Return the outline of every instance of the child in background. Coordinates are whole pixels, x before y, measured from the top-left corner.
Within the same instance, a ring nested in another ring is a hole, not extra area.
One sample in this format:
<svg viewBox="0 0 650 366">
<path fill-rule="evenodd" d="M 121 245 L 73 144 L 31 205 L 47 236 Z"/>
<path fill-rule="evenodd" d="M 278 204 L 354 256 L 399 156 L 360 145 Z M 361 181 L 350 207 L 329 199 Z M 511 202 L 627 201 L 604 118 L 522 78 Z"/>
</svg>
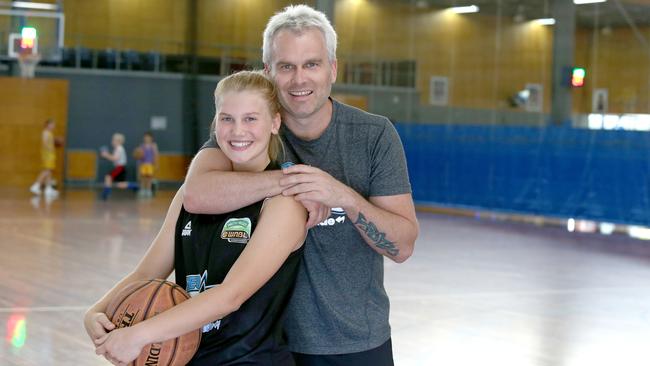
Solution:
<svg viewBox="0 0 650 366">
<path fill-rule="evenodd" d="M 45 187 L 44 193 L 46 197 L 56 197 L 59 192 L 52 187 L 52 174 L 56 166 L 56 155 L 55 148 L 62 145 L 63 140 L 54 136 L 53 132 L 55 127 L 55 121 L 52 119 L 47 119 L 44 124 L 44 128 L 41 135 L 41 150 L 42 170 L 35 181 L 30 188 L 31 192 L 36 195 L 40 195 L 42 192 L 42 186 Z"/>
<path fill-rule="evenodd" d="M 134 154 L 139 164 L 140 191 L 139 192 L 140 197 L 153 197 L 152 188 L 152 183 L 156 166 L 158 162 L 158 147 L 151 132 L 146 132 L 143 136 L 143 143 L 135 150 Z"/>
<path fill-rule="evenodd" d="M 137 184 L 126 182 L 126 172 L 127 156 L 123 145 L 125 141 L 124 135 L 120 133 L 115 133 L 112 137 L 112 143 L 113 149 L 112 153 L 109 153 L 107 148 L 103 147 L 99 150 L 102 157 L 112 162 L 114 167 L 109 174 L 105 175 L 104 184 L 104 188 L 102 192 L 102 199 L 106 200 L 110 194 L 114 182 L 116 183 L 116 187 L 124 189 L 128 188 L 133 189 L 137 189 Z"/>
</svg>

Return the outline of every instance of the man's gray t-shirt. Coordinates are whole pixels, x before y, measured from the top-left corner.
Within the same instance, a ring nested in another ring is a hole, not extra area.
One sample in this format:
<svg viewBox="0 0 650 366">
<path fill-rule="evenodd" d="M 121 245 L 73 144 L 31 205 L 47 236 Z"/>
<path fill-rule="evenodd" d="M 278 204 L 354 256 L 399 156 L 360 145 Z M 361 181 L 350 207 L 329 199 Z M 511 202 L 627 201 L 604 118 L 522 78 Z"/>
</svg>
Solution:
<svg viewBox="0 0 650 366">
<path fill-rule="evenodd" d="M 330 217 L 324 222 L 309 230 L 304 251 L 304 261 L 299 271 L 294 292 L 288 308 L 285 328 L 290 348 L 294 352 L 310 354 L 339 354 L 365 351 L 381 345 L 390 338 L 389 313 L 389 301 L 383 285 L 384 275 L 383 256 L 374 251 L 365 241 L 341 208 L 333 208 Z M 282 125 L 282 134 L 287 155 L 285 160 L 311 165 L 319 168 L 353 189 L 365 198 L 411 193 L 403 147 L 395 129 L 387 118 L 371 114 L 332 100 L 333 104 L 332 120 L 322 135 L 313 141 L 302 141 Z M 204 147 L 216 146 L 209 142 Z"/>
</svg>

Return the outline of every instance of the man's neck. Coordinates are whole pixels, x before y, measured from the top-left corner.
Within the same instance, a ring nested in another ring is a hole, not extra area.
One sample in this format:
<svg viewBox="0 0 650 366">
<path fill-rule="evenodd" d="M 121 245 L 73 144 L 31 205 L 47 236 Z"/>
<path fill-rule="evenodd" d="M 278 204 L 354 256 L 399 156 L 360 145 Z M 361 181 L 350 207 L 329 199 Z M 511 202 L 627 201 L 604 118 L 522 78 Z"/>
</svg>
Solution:
<svg viewBox="0 0 650 366">
<path fill-rule="evenodd" d="M 319 111 L 308 117 L 304 118 L 297 118 L 290 116 L 283 115 L 283 120 L 282 121 L 291 132 L 297 137 L 302 140 L 309 141 L 319 138 L 327 128 L 332 118 L 333 110 L 333 102 L 329 99 Z"/>
</svg>

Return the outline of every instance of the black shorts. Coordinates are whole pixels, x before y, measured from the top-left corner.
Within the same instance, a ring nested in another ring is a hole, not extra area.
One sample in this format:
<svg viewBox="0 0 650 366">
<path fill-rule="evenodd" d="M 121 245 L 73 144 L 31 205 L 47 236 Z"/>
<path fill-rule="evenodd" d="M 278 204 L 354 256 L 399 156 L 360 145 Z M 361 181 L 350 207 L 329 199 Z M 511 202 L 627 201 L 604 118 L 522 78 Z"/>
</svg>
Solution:
<svg viewBox="0 0 650 366">
<path fill-rule="evenodd" d="M 314 355 L 298 353 L 293 353 L 294 359 L 297 366 L 352 366 L 361 365 L 384 366 L 393 366 L 392 342 L 390 338 L 388 341 L 376 348 L 366 351 L 356 353 L 332 355 Z"/>
<path fill-rule="evenodd" d="M 109 174 L 114 182 L 121 182 L 126 180 L 126 171 L 124 166 L 116 166 Z"/>
</svg>

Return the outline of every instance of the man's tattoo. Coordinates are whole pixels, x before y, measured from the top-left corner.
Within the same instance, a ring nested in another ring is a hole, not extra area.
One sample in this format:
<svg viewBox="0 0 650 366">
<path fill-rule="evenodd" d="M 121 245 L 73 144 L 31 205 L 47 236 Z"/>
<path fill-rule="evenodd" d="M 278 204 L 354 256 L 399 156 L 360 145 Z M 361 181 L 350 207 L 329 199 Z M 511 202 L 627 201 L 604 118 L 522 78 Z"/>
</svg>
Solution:
<svg viewBox="0 0 650 366">
<path fill-rule="evenodd" d="M 364 231 L 364 233 L 368 236 L 375 246 L 386 251 L 389 255 L 394 256 L 399 255 L 399 250 L 394 243 L 386 239 L 386 234 L 379 231 L 375 224 L 371 222 L 370 223 L 360 211 L 356 223 L 354 224 Z"/>
</svg>

